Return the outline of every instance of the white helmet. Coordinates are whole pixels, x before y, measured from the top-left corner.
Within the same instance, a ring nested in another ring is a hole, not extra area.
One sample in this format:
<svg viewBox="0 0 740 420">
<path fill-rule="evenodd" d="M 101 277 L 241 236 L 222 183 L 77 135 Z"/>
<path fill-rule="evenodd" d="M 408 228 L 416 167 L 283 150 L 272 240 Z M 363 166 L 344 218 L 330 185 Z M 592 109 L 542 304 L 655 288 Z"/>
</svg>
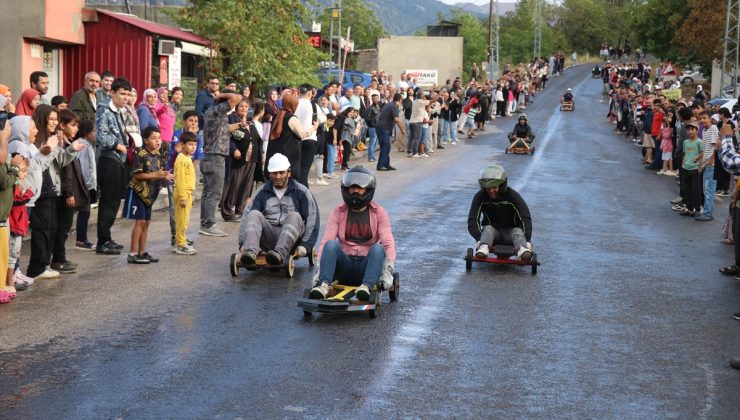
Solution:
<svg viewBox="0 0 740 420">
<path fill-rule="evenodd" d="M 568 93 L 569 92 L 573 90 L 571 88 L 567 88 Z"/>
<path fill-rule="evenodd" d="M 286 171 L 290 169 L 290 162 L 286 156 L 280 153 L 276 153 L 269 159 L 268 168 L 268 172 L 272 173 L 273 172 L 277 172 Z"/>
</svg>

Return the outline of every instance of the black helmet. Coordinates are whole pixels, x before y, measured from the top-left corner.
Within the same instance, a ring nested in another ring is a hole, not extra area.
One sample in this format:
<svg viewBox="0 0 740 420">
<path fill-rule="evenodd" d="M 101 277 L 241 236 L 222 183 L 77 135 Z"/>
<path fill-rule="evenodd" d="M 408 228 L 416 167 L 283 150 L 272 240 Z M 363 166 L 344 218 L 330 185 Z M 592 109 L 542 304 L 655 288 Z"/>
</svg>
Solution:
<svg viewBox="0 0 740 420">
<path fill-rule="evenodd" d="M 348 170 L 342 177 L 341 188 L 342 197 L 345 203 L 352 209 L 360 209 L 368 205 L 373 198 L 376 186 L 376 178 L 370 170 L 360 165 L 357 165 Z M 366 189 L 365 194 L 350 194 L 348 188 L 352 186 L 356 186 Z"/>
</svg>

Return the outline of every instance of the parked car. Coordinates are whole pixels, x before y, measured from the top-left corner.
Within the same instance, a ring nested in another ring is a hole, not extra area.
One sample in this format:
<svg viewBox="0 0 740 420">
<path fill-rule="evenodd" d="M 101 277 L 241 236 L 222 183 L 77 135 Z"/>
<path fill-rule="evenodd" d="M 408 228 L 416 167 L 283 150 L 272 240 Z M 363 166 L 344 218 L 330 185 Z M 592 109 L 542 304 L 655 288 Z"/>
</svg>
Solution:
<svg viewBox="0 0 740 420">
<path fill-rule="evenodd" d="M 369 86 L 371 82 L 371 75 L 360 71 L 352 70 L 345 70 L 344 75 L 344 79 L 342 83 L 343 90 L 347 88 L 353 88 L 357 84 L 361 85 L 365 88 Z M 317 74 L 324 85 L 328 84 L 331 81 L 339 81 L 341 70 L 337 69 L 321 69 Z"/>
<path fill-rule="evenodd" d="M 687 68 L 678 76 L 679 80 L 682 85 L 688 85 L 692 84 L 696 81 L 705 81 L 706 79 L 703 74 L 700 67 L 696 66 L 691 67 Z"/>
</svg>

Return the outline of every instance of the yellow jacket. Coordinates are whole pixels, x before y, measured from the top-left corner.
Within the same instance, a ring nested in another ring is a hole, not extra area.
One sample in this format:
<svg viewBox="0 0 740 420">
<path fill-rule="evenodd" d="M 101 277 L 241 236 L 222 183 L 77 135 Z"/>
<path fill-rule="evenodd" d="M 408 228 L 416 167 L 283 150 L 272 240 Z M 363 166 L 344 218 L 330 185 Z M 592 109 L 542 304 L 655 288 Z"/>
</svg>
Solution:
<svg viewBox="0 0 740 420">
<path fill-rule="evenodd" d="M 175 183 L 174 184 L 174 199 L 176 202 L 184 198 L 189 199 L 195 189 L 196 180 L 194 167 L 191 157 L 181 153 L 179 153 L 175 161 L 174 168 Z"/>
</svg>

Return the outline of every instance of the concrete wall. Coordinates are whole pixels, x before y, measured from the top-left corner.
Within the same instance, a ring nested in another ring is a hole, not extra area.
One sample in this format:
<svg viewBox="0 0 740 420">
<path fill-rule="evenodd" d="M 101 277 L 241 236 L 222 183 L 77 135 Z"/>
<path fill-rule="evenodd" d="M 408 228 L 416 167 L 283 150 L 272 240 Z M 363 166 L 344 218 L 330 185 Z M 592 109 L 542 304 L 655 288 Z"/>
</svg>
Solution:
<svg viewBox="0 0 740 420">
<path fill-rule="evenodd" d="M 0 78 L 0 83 L 8 85 L 13 93 L 13 102 L 17 101 L 22 91 L 30 87 L 28 80 L 31 72 L 43 69 L 43 44 L 59 45 L 80 43 L 84 42 L 84 31 L 79 13 L 84 6 L 84 0 L 20 0 L 18 1 L 2 1 L 2 13 L 0 13 L 0 37 L 3 41 L 0 45 Z M 52 99 L 48 94 L 47 100 Z M 59 89 L 55 85 L 54 90 Z"/>
<path fill-rule="evenodd" d="M 438 85 L 442 86 L 446 79 L 453 79 L 458 76 L 462 76 L 463 70 L 463 37 L 431 37 L 399 36 L 388 38 L 382 38 L 378 40 L 378 70 L 382 70 L 393 77 L 393 81 L 397 82 L 401 73 L 407 69 L 426 70 L 438 70 Z"/>
</svg>

